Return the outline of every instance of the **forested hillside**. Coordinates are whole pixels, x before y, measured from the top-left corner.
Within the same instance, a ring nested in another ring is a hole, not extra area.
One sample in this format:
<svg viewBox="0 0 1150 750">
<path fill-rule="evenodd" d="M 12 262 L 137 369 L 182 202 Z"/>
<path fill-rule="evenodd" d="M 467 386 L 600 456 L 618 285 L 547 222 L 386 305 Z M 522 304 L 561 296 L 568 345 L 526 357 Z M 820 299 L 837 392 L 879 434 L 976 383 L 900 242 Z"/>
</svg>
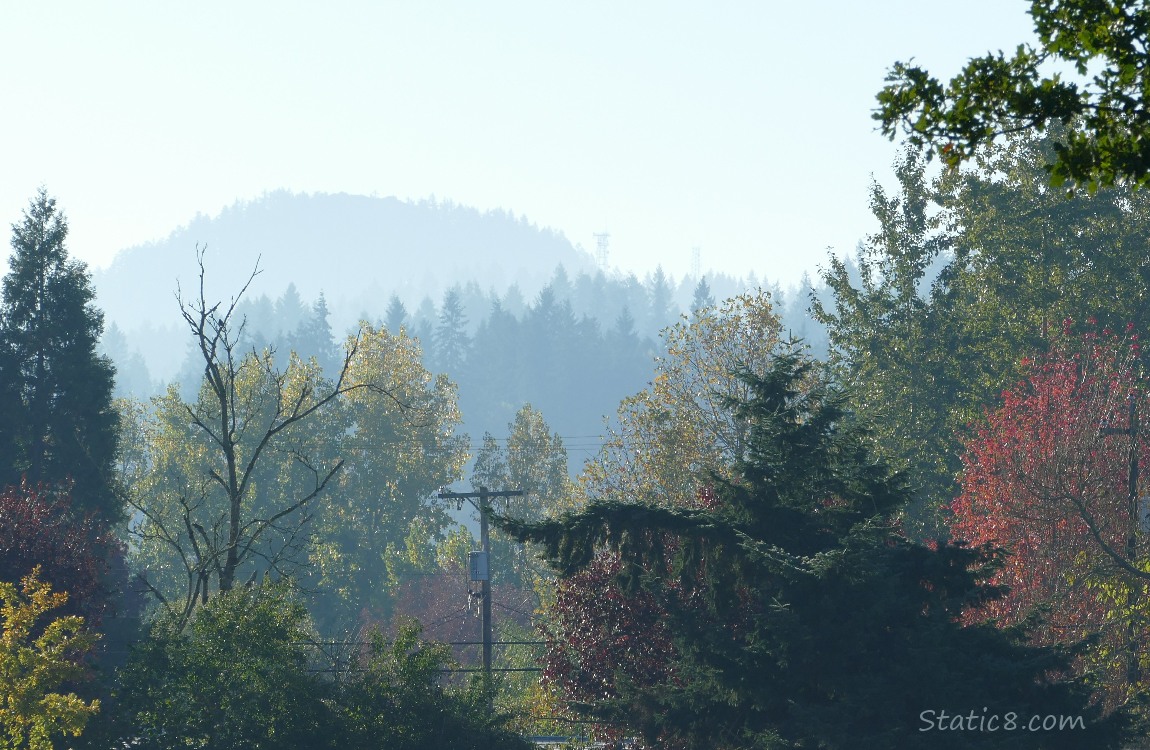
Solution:
<svg viewBox="0 0 1150 750">
<path fill-rule="evenodd" d="M 1147 158 L 1150 10 L 1138 3 L 1032 2 L 1037 45 L 976 59 L 946 85 L 907 62 L 891 68 L 876 115 L 885 133 L 908 136 L 890 179 L 871 180 L 871 228 L 852 254 L 829 253 L 800 284 L 710 272 L 674 277 L 657 261 L 641 273 L 622 273 L 527 219 L 439 202 L 278 193 L 191 222 L 160 243 L 129 249 L 97 275 L 70 253 L 68 216 L 43 187 L 12 226 L 11 255 L 0 289 L 0 749 L 498 750 L 546 746 L 588 750 L 1005 749 L 1150 748 L 1150 356 L 1150 162 Z M 1098 76 L 1068 85 L 1065 70 Z"/>
<path fill-rule="evenodd" d="M 232 295 L 256 266 L 260 270 L 236 312 L 246 322 L 243 343 L 252 349 L 275 348 L 282 364 L 291 350 L 318 358 L 327 373 L 334 369 L 343 337 L 363 320 L 419 340 L 428 370 L 448 375 L 458 386 L 463 430 L 477 445 L 484 434 L 501 432 L 525 403 L 540 409 L 559 434 L 577 438 L 571 459 L 573 473 L 591 453 L 615 404 L 649 381 L 660 331 L 693 310 L 760 286 L 770 292 L 788 330 L 807 341 L 817 355 L 825 351 L 825 331 L 809 312 L 811 281 L 788 287 L 749 275 L 737 278 L 722 274 L 674 279 L 657 266 L 642 278 L 593 268 L 587 255 L 558 235 L 506 214 L 487 214 L 446 203 L 407 204 L 393 199 L 276 193 L 250 204 L 238 204 L 213 218 L 199 217 L 158 244 L 124 250 L 110 267 L 92 276 L 109 321 L 101 344 L 118 369 L 117 394 L 147 399 L 175 381 L 190 398 L 203 368 L 198 355 L 179 328 L 177 295 L 195 292 L 194 260 L 197 247 L 203 248 L 209 294 Z"/>
</svg>

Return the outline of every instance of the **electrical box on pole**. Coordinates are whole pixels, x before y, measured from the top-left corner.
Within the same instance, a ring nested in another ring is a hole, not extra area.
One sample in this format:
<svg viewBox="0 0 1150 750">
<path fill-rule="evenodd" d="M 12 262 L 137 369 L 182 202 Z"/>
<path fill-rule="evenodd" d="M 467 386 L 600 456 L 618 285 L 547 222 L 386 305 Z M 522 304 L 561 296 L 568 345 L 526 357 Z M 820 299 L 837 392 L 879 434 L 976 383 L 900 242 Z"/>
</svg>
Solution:
<svg viewBox="0 0 1150 750">
<path fill-rule="evenodd" d="M 490 564 L 490 546 L 488 522 L 489 504 L 491 498 L 503 498 L 524 495 L 522 490 L 489 491 L 486 487 L 480 487 L 479 492 L 459 493 L 445 490 L 438 493 L 438 498 L 456 501 L 461 509 L 463 500 L 468 500 L 476 507 L 480 514 L 481 550 L 471 552 L 469 556 L 470 580 L 480 582 L 481 611 L 482 615 L 483 669 L 490 686 L 492 655 L 492 628 L 491 605 Z"/>
<path fill-rule="evenodd" d="M 489 571 L 489 553 L 485 551 L 472 551 L 469 555 L 470 580 L 474 582 L 486 581 L 490 580 Z"/>
</svg>

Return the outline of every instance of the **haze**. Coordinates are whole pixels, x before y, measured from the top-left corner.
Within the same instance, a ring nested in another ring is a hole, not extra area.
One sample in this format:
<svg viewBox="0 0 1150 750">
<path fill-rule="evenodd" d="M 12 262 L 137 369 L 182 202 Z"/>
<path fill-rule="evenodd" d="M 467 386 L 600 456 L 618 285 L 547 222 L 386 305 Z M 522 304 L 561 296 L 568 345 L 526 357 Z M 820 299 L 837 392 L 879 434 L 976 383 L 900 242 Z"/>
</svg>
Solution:
<svg viewBox="0 0 1150 750">
<path fill-rule="evenodd" d="M 0 221 L 15 222 L 38 186 L 45 185 L 70 217 L 70 252 L 99 268 L 122 249 L 164 237 L 193 218 L 277 190 L 446 199 L 484 210 L 505 209 L 593 250 L 595 232 L 611 233 L 610 265 L 643 276 L 659 264 L 676 277 L 692 271 L 692 248 L 699 248 L 700 267 L 739 275 L 751 271 L 785 285 L 816 269 L 829 247 L 846 253 L 873 228 L 866 200 L 871 175 L 885 182 L 897 148 L 876 134 L 869 114 L 888 65 L 915 55 L 933 71 L 947 75 L 978 50 L 1011 48 L 1030 34 L 1026 2 L 901 0 L 876 3 L 583 3 L 205 2 L 190 6 L 146 2 L 6 4 L 0 12 L 0 99 L 6 104 L 0 134 L 5 179 L 0 186 Z"/>
</svg>

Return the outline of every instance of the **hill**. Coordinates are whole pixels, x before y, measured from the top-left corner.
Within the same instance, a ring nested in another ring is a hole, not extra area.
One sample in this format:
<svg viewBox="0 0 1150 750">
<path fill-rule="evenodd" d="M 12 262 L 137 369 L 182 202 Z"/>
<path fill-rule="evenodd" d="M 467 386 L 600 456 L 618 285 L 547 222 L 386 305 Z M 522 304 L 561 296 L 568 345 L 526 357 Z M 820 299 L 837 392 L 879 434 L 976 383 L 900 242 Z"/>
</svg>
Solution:
<svg viewBox="0 0 1150 750">
<path fill-rule="evenodd" d="M 206 247 L 211 296 L 225 298 L 236 292 L 258 261 L 262 272 L 251 292 L 277 295 L 292 282 L 306 300 L 325 293 L 337 329 L 352 324 L 363 310 L 382 310 L 391 293 L 417 303 L 424 295 L 436 299 L 451 285 L 473 280 L 482 288 L 504 289 L 514 283 L 530 295 L 543 286 L 560 263 L 573 272 L 593 268 L 593 259 L 557 232 L 540 228 L 507 212 L 486 212 L 432 199 L 415 203 L 400 200 L 344 194 L 295 194 L 279 191 L 253 201 L 237 203 L 213 217 L 199 215 L 164 239 L 121 251 L 109 267 L 93 272 L 100 307 L 127 333 L 146 323 L 162 326 L 179 321 L 174 296 L 178 282 L 187 291 L 196 281 L 195 248 Z"/>
</svg>

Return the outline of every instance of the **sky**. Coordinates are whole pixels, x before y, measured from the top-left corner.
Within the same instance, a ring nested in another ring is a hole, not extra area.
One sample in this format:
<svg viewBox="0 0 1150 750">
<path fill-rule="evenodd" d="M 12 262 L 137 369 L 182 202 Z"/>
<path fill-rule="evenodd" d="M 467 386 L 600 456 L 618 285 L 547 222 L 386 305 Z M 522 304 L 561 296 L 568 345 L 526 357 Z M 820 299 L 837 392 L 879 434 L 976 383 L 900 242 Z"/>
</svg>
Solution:
<svg viewBox="0 0 1150 750">
<path fill-rule="evenodd" d="M 1016 0 L 828 0 L 819 4 L 754 0 L 699 2 L 501 0 L 454 2 L 377 0 L 201 2 L 50 0 L 0 6 L 0 223 L 13 224 L 41 185 L 56 198 L 70 221 L 69 251 L 95 267 L 107 266 L 117 251 L 164 237 L 193 218 L 277 190 L 446 199 L 483 210 L 506 209 L 594 251 L 596 233 L 609 233 L 609 265 L 641 277 L 659 265 L 678 278 L 698 268 L 792 284 L 825 261 L 828 249 L 845 254 L 876 227 L 867 207 L 872 179 L 889 186 L 898 149 L 874 129 L 874 99 L 892 62 L 913 58 L 936 74 L 951 76 L 968 58 L 1033 38 L 1027 3 Z"/>
</svg>

